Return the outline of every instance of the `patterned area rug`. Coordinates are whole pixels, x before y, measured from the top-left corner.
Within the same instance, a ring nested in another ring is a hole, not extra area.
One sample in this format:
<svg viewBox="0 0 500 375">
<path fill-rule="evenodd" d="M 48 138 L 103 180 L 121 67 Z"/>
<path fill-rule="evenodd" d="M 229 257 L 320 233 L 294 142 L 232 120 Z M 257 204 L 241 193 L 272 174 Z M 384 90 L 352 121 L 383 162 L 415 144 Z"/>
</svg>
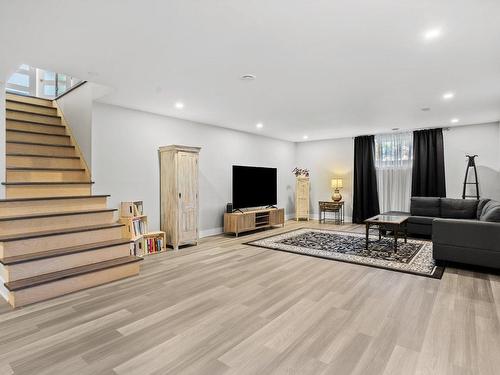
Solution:
<svg viewBox="0 0 500 375">
<path fill-rule="evenodd" d="M 444 267 L 436 266 L 432 254 L 432 242 L 422 240 L 408 239 L 406 244 L 403 239 L 398 240 L 398 247 L 397 252 L 393 251 L 394 241 L 392 237 L 383 237 L 379 242 L 378 235 L 370 235 L 369 249 L 365 250 L 365 235 L 357 233 L 303 228 L 281 234 L 249 242 L 248 245 L 324 258 L 408 273 L 440 279 L 444 271 Z"/>
</svg>

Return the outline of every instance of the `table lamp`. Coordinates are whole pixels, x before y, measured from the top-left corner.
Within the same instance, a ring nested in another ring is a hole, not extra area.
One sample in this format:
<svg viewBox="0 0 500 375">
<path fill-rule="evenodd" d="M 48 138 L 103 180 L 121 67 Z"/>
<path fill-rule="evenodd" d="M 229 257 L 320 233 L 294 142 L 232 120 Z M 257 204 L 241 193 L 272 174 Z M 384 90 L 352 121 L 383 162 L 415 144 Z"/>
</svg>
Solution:
<svg viewBox="0 0 500 375">
<path fill-rule="evenodd" d="M 342 200 L 342 196 L 339 191 L 339 189 L 343 188 L 343 180 L 340 178 L 335 178 L 331 179 L 331 186 L 334 190 L 333 194 L 332 195 L 332 199 L 334 202 L 338 202 Z"/>
</svg>

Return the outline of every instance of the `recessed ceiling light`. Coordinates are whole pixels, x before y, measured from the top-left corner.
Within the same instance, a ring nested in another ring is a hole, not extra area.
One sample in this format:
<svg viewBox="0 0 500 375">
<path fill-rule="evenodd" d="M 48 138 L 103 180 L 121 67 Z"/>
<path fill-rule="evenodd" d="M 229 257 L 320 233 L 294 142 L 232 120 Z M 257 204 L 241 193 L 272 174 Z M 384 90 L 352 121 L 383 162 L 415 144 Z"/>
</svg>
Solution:
<svg viewBox="0 0 500 375">
<path fill-rule="evenodd" d="M 256 128 L 261 129 L 263 128 L 263 124 L 261 123 L 257 123 L 256 126 Z"/>
<path fill-rule="evenodd" d="M 392 128 L 392 131 L 397 131 L 401 128 Z"/>
<path fill-rule="evenodd" d="M 460 120 L 457 118 L 452 118 L 450 122 L 456 124 L 454 123 L 458 123 Z"/>
<path fill-rule="evenodd" d="M 308 135 L 304 135 L 303 138 L 305 140 L 307 140 L 309 138 Z"/>
<path fill-rule="evenodd" d="M 184 104 L 181 102 L 177 102 L 176 101 L 175 106 L 177 109 L 181 109 L 184 108 Z"/>
<path fill-rule="evenodd" d="M 422 110 L 420 111 L 425 111 L 423 112 L 428 111 L 432 110 L 431 109 L 430 107 L 424 107 L 420 109 Z"/>
<path fill-rule="evenodd" d="M 432 28 L 434 29 L 430 29 L 424 32 L 423 37 L 424 35 L 424 39 L 429 41 L 432 40 L 439 38 L 441 36 L 442 32 L 440 28 Z"/>
<path fill-rule="evenodd" d="M 256 76 L 252 74 L 245 74 L 240 77 L 241 80 L 250 81 L 255 80 Z"/>
<path fill-rule="evenodd" d="M 444 100 L 450 100 L 454 98 L 455 94 L 452 92 L 447 92 L 442 95 L 444 96 L 442 96 Z"/>
</svg>

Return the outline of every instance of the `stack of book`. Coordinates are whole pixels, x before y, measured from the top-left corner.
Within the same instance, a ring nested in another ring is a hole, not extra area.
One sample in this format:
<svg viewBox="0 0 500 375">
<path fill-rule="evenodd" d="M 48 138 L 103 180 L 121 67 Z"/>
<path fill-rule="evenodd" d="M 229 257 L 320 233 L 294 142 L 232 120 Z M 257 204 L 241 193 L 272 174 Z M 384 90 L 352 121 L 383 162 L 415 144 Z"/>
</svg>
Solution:
<svg viewBox="0 0 500 375">
<path fill-rule="evenodd" d="M 131 222 L 133 226 L 133 230 L 136 236 L 142 235 L 148 232 L 146 227 L 147 225 L 145 220 L 143 220 L 144 216 L 141 217 L 133 218 Z"/>
<path fill-rule="evenodd" d="M 131 255 L 142 256 L 149 254 L 158 253 L 166 250 L 166 241 L 165 232 L 160 231 L 152 232 L 148 232 L 148 225 L 147 216 L 143 214 L 143 202 L 140 201 L 121 202 L 121 211 L 120 223 L 124 224 L 123 231 L 123 237 L 131 239 Z"/>
<path fill-rule="evenodd" d="M 148 254 L 160 252 L 163 250 L 164 246 L 164 241 L 163 236 L 159 236 L 157 237 L 150 237 L 144 238 L 145 250 L 146 250 Z"/>
</svg>

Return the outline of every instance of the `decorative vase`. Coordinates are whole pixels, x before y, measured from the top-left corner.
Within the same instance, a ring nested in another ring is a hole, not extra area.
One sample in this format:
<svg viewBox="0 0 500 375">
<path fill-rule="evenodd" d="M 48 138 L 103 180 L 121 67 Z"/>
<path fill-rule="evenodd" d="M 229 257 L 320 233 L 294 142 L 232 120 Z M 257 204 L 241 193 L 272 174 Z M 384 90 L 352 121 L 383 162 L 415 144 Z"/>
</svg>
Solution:
<svg viewBox="0 0 500 375">
<path fill-rule="evenodd" d="M 335 189 L 333 194 L 332 196 L 332 200 L 335 202 L 340 202 L 342 200 L 342 196 L 339 191 L 339 189 Z"/>
</svg>

